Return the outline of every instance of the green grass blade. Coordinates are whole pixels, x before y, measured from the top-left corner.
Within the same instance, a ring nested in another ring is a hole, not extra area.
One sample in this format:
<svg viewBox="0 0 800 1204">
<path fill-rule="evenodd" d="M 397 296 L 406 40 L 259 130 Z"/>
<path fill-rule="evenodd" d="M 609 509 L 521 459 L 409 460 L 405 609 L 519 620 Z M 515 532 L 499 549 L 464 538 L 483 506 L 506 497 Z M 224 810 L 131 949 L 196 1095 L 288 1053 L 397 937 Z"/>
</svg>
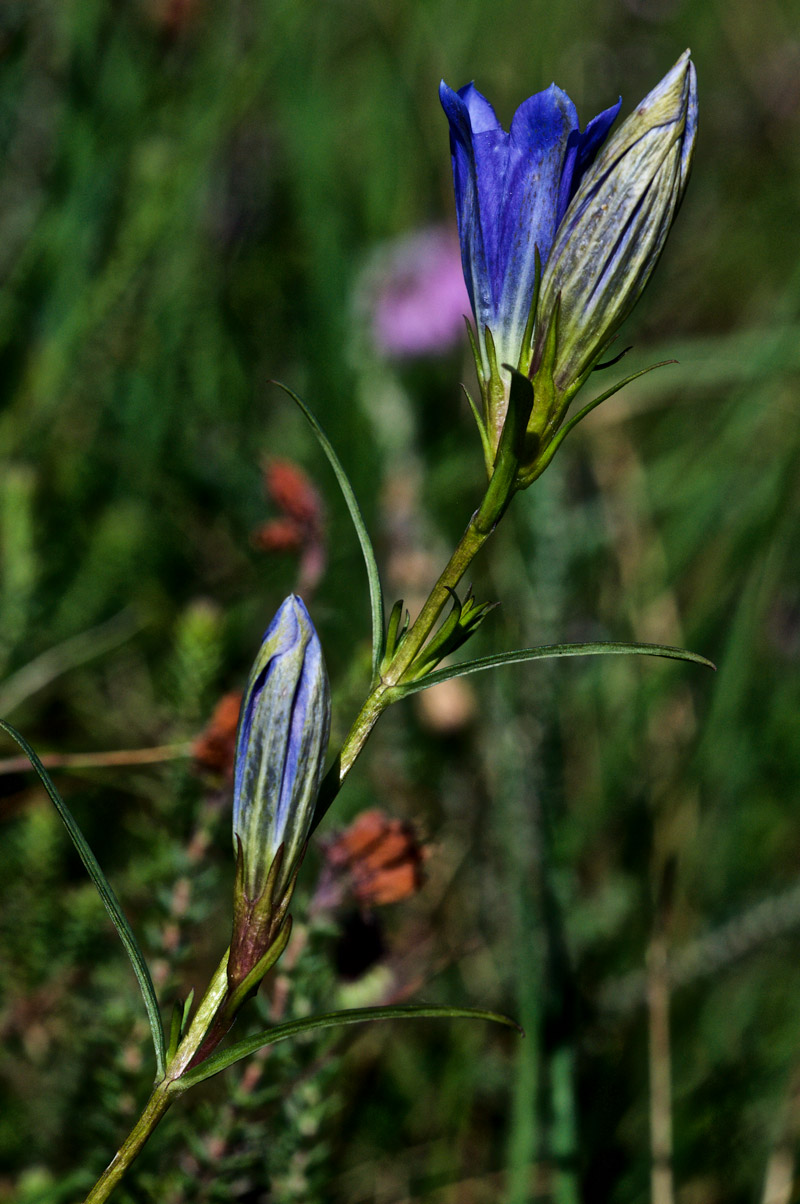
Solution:
<svg viewBox="0 0 800 1204">
<path fill-rule="evenodd" d="M 314 415 L 299 396 L 281 382 L 275 381 L 278 386 L 293 400 L 305 417 L 313 431 L 335 474 L 360 543 L 368 578 L 370 595 L 372 626 L 372 680 L 376 682 L 384 651 L 384 613 L 382 589 L 377 562 L 370 538 L 354 492 L 346 473 L 330 441 Z"/>
<path fill-rule="evenodd" d="M 129 607 L 118 614 L 90 629 L 72 636 L 46 651 L 5 679 L 0 687 L 0 714 L 6 715 L 61 675 L 117 647 L 134 635 L 141 625 Z"/>
<path fill-rule="evenodd" d="M 4 720 L 0 720 L 0 725 L 25 753 L 52 801 L 88 873 L 94 884 L 127 952 L 142 993 L 151 1029 L 156 1059 L 157 1076 L 160 1080 L 165 1072 L 165 1043 L 156 994 L 148 968 L 135 936 L 116 896 L 73 817 L 34 750 L 20 733 Z"/>
<path fill-rule="evenodd" d="M 226 1069 L 230 1066 L 264 1047 L 313 1031 L 372 1021 L 412 1018 L 474 1019 L 494 1022 L 524 1032 L 513 1020 L 501 1014 L 486 1010 L 444 1006 L 434 1007 L 403 1005 L 352 1009 L 300 1019 L 279 1025 L 238 1042 L 226 1049 L 212 1055 L 200 1065 L 183 1075 L 175 1084 L 175 1091 L 183 1091 Z"/>
<path fill-rule="evenodd" d="M 643 643 L 592 642 L 584 643 L 551 645 L 511 651 L 461 663 L 438 670 L 417 681 L 397 685 L 390 690 L 393 697 L 398 698 L 415 693 L 454 677 L 512 664 L 542 659 L 588 655 L 644 655 L 693 662 L 716 670 L 716 665 L 705 657 L 687 650 L 666 645 Z"/>
</svg>

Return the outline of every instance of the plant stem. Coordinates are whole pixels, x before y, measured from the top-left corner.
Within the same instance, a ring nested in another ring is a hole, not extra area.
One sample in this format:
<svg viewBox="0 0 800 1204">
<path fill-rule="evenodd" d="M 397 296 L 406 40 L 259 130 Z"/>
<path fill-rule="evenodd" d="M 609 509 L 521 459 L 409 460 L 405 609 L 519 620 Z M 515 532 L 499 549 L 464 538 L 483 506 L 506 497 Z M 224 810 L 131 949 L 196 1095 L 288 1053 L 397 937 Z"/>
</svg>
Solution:
<svg viewBox="0 0 800 1204">
<path fill-rule="evenodd" d="M 179 1079 L 192 1061 L 227 997 L 227 969 L 228 951 L 226 951 L 197 1010 L 190 1026 L 168 1066 L 166 1075 L 155 1087 L 140 1117 L 109 1165 L 86 1197 L 83 1204 L 103 1204 L 125 1175 L 180 1091 Z"/>
<path fill-rule="evenodd" d="M 368 696 L 323 783 L 311 830 L 316 827 L 333 801 L 382 712 L 396 697 L 393 692 L 430 636 L 446 604 L 475 556 L 490 536 L 510 500 L 511 490 L 496 479 L 490 485 L 479 508 L 473 515 L 463 535 L 420 612 L 391 661 Z M 227 968 L 228 950 L 219 966 L 187 1032 L 169 1064 L 165 1078 L 157 1084 L 136 1125 L 86 1199 L 84 1204 L 103 1204 L 139 1153 L 181 1089 L 180 1076 L 189 1068 L 198 1053 L 205 1057 L 229 1027 L 220 1014 L 228 995 Z"/>
<path fill-rule="evenodd" d="M 672 1104 L 667 945 L 663 932 L 658 931 L 651 937 L 647 958 L 648 1048 L 650 1079 L 651 1204 L 675 1204 L 672 1160 Z"/>
<path fill-rule="evenodd" d="M 416 619 L 402 641 L 395 655 L 366 699 L 322 785 L 311 829 L 313 833 L 334 800 L 381 714 L 395 699 L 393 692 L 431 634 L 442 611 L 474 558 L 492 533 L 508 502 L 509 498 L 498 499 L 490 484 L 481 506 L 473 515 L 462 537 Z"/>
<path fill-rule="evenodd" d="M 156 1086 L 139 1119 L 127 1138 L 85 1199 L 84 1204 L 102 1204 L 121 1180 L 172 1103 L 171 1081 L 165 1079 Z"/>
</svg>

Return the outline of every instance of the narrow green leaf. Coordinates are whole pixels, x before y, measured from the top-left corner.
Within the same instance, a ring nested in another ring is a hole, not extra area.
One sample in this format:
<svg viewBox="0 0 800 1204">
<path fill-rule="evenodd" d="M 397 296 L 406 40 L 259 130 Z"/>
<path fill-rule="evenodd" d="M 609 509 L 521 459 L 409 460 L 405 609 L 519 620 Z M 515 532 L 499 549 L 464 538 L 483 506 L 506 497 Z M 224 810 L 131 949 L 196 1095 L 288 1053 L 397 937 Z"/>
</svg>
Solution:
<svg viewBox="0 0 800 1204">
<path fill-rule="evenodd" d="M 457 631 L 462 613 L 462 605 L 455 590 L 447 587 L 451 596 L 452 604 L 451 611 L 439 628 L 417 655 L 409 668 L 408 673 L 424 675 L 431 668 L 447 655 L 449 651 L 453 651 L 452 638 Z"/>
<path fill-rule="evenodd" d="M 534 246 L 534 284 L 525 331 L 523 337 L 520 358 L 517 366 L 520 373 L 527 376 L 530 370 L 533 348 L 533 337 L 535 325 L 535 320 L 542 275 L 542 265 L 538 245 Z"/>
<path fill-rule="evenodd" d="M 500 520 L 515 493 L 515 484 L 525 443 L 526 429 L 534 404 L 534 391 L 530 380 L 508 364 L 502 365 L 511 375 L 507 409 L 489 486 L 478 511 L 476 522 L 477 530 L 490 532 Z"/>
<path fill-rule="evenodd" d="M 400 599 L 395 602 L 390 613 L 385 640 L 384 658 L 381 667 L 382 668 L 392 660 L 405 634 L 408 624 L 408 613 L 406 612 L 405 624 L 401 627 L 403 619 L 404 601 Z"/>
<path fill-rule="evenodd" d="M 644 655 L 693 662 L 716 670 L 716 665 L 705 657 L 684 649 L 659 644 L 635 643 L 592 642 L 571 644 L 553 645 L 511 651 L 457 664 L 431 673 L 421 680 L 396 685 L 389 692 L 395 699 L 407 696 L 454 677 L 512 664 L 542 659 L 588 655 Z"/>
<path fill-rule="evenodd" d="M 350 1009 L 288 1022 L 237 1042 L 225 1050 L 213 1054 L 200 1065 L 183 1075 L 174 1085 L 175 1091 L 183 1091 L 218 1073 L 262 1048 L 313 1031 L 372 1021 L 413 1018 L 472 1019 L 495 1022 L 524 1034 L 519 1025 L 508 1017 L 498 1013 L 477 1009 L 442 1006 L 434 1007 L 403 1005 Z"/>
<path fill-rule="evenodd" d="M 176 1000 L 173 1006 L 171 1017 L 169 1039 L 167 1044 L 166 1057 L 167 1066 L 170 1065 L 177 1049 L 181 1034 L 184 1011 L 184 1006 L 181 1001 Z"/>
<path fill-rule="evenodd" d="M 78 826 L 36 753 L 21 734 L 4 720 L 0 720 L 0 725 L 25 753 L 57 810 L 80 857 L 97 890 L 127 952 L 142 993 L 150 1025 L 155 1052 L 157 1076 L 160 1080 L 165 1072 L 165 1042 L 155 990 L 145 959 L 127 919 L 115 894 Z"/>
<path fill-rule="evenodd" d="M 369 535 L 353 490 L 346 473 L 330 441 L 314 415 L 299 396 L 281 382 L 273 382 L 292 399 L 301 411 L 311 427 L 333 470 L 345 501 L 361 547 L 369 583 L 372 623 L 372 681 L 377 681 L 380 664 L 384 654 L 384 614 L 382 589 L 377 562 Z"/>
<path fill-rule="evenodd" d="M 184 1033 L 190 1015 L 195 992 L 193 987 L 191 988 L 183 1005 L 180 1031 L 181 1037 Z"/>
<path fill-rule="evenodd" d="M 5 679 L 0 687 L 0 714 L 7 715 L 25 701 L 63 674 L 117 647 L 133 636 L 141 626 L 134 613 L 129 607 L 111 618 L 88 630 L 79 633 L 48 649 Z"/>
<path fill-rule="evenodd" d="M 170 1033 L 166 1057 L 167 1068 L 171 1064 L 180 1041 L 186 1030 L 190 1015 L 195 992 L 193 987 L 189 992 L 185 1000 L 176 1000 L 174 1004 L 171 1018 Z"/>
</svg>

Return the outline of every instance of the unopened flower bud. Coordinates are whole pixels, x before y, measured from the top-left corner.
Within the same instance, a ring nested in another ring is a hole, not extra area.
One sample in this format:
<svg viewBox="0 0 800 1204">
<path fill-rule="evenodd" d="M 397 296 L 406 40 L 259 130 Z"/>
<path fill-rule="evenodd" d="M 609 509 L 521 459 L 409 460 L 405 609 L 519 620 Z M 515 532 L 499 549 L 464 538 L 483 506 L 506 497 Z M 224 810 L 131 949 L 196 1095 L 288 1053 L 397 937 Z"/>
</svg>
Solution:
<svg viewBox="0 0 800 1204">
<path fill-rule="evenodd" d="M 280 867 L 269 893 L 278 901 L 292 878 L 309 832 L 322 773 L 330 725 L 330 691 L 319 639 L 303 602 L 293 594 L 283 603 L 266 632 L 250 676 L 242 706 L 237 737 L 234 786 L 233 827 L 235 850 L 241 845 L 243 891 L 250 901 L 258 900 L 264 892 L 278 849 L 283 849 Z"/>
<path fill-rule="evenodd" d="M 532 422 L 541 426 L 545 417 L 536 403 L 551 392 L 548 420 L 558 422 L 561 412 L 586 378 L 641 294 L 658 260 L 687 183 L 696 135 L 697 103 L 695 71 L 687 50 L 658 85 L 650 92 L 605 145 L 585 175 L 564 216 L 543 273 L 537 309 L 533 370 L 536 399 Z M 544 372 L 549 379 L 537 379 L 537 372 Z"/>
</svg>

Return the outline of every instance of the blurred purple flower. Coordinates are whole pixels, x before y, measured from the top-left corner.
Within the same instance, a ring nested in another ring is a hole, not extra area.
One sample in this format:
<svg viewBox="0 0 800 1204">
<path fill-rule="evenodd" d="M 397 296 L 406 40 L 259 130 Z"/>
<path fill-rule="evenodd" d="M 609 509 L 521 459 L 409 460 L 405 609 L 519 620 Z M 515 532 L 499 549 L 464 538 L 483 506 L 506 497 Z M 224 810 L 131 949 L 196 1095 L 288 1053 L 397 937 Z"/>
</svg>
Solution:
<svg viewBox="0 0 800 1204">
<path fill-rule="evenodd" d="M 358 306 L 368 323 L 372 344 L 381 356 L 400 359 L 442 354 L 458 343 L 462 337 L 464 316 L 471 308 L 463 278 L 459 244 L 447 228 L 431 227 L 404 236 L 380 249 L 366 269 L 358 291 Z"/>
</svg>

